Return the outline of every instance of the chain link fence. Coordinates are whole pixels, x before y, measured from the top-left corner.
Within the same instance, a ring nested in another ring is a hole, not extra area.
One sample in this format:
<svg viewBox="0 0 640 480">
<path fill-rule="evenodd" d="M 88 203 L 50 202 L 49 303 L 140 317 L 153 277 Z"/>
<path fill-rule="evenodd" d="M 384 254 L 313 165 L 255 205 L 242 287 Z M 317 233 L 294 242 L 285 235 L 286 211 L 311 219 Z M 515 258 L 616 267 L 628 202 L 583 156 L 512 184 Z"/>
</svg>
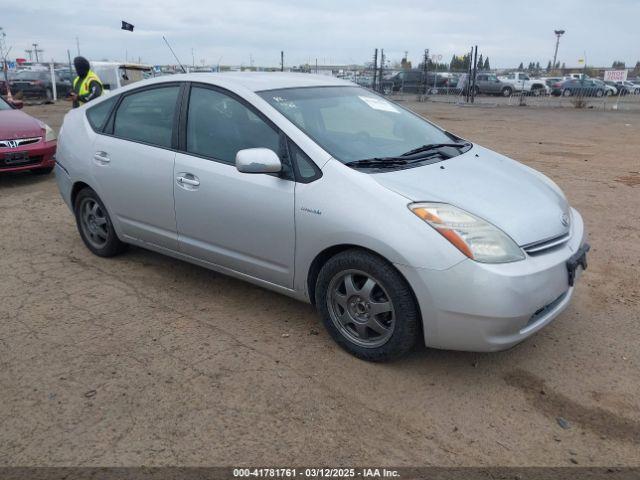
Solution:
<svg viewBox="0 0 640 480">
<path fill-rule="evenodd" d="M 528 106 L 532 107 L 594 109 L 608 111 L 640 111 L 640 85 L 629 82 L 625 84 L 606 83 L 598 79 L 573 79 L 561 77 L 527 77 L 523 79 L 513 78 L 514 74 L 501 76 L 491 72 L 482 71 L 477 73 L 475 83 L 469 73 L 460 71 L 428 72 L 425 76 L 419 71 L 405 71 L 388 74 L 374 86 L 371 81 L 359 84 L 399 101 L 405 100 L 439 102 L 457 104 L 470 104 L 482 106 Z"/>
</svg>

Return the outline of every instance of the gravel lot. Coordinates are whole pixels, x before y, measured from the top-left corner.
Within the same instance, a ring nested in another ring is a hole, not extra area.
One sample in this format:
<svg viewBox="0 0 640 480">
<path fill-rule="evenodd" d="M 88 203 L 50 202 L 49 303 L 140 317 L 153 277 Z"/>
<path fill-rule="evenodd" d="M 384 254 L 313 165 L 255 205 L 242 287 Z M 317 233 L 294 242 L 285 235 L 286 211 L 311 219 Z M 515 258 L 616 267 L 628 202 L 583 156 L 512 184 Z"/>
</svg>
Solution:
<svg viewBox="0 0 640 480">
<path fill-rule="evenodd" d="M 81 242 L 72 217 L 57 192 L 53 176 L 43 178 L 25 174 L 0 176 L 0 465 L 372 465 L 640 465 L 640 155 L 640 115 L 636 113 L 584 111 L 571 109 L 485 108 L 423 103 L 408 105 L 449 130 L 539 169 L 558 183 L 585 218 L 592 247 L 589 270 L 581 278 L 571 307 L 549 327 L 509 352 L 477 354 L 422 349 L 403 360 L 389 364 L 368 364 L 343 352 L 329 339 L 312 307 L 195 266 L 135 248 L 112 260 L 93 257 Z M 24 108 L 58 129 L 69 103 Z"/>
</svg>

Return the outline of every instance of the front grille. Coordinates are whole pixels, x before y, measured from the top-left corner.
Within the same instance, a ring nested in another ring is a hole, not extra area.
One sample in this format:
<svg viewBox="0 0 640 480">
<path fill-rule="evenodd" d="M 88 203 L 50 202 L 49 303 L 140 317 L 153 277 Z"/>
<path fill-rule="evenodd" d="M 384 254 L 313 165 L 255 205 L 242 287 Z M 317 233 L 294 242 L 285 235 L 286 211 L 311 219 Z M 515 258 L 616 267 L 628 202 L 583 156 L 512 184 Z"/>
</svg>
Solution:
<svg viewBox="0 0 640 480">
<path fill-rule="evenodd" d="M 557 248 L 565 244 L 570 238 L 570 231 L 561 235 L 540 241 L 535 242 L 522 246 L 523 250 L 529 255 L 533 256 L 541 254 L 553 249 Z"/>
<path fill-rule="evenodd" d="M 0 148 L 15 148 L 26 145 L 37 143 L 41 140 L 42 137 L 33 137 L 29 138 L 25 138 L 17 139 L 0 140 Z"/>
<path fill-rule="evenodd" d="M 31 165 L 38 164 L 42 162 L 44 157 L 42 155 L 38 156 L 32 156 L 25 160 L 19 162 L 15 162 L 7 159 L 0 159 L 0 168 L 6 168 L 21 167 Z"/>
</svg>

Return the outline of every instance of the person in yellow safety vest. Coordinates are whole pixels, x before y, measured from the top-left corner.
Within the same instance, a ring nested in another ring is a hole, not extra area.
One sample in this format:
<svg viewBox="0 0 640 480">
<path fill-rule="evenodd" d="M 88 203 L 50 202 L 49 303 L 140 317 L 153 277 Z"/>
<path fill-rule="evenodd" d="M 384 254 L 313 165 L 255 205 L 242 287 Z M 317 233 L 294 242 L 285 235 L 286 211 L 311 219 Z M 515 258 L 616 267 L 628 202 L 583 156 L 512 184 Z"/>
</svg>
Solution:
<svg viewBox="0 0 640 480">
<path fill-rule="evenodd" d="M 103 92 L 103 86 L 101 81 L 97 74 L 91 70 L 89 61 L 81 56 L 74 58 L 74 65 L 77 75 L 73 82 L 73 88 L 71 93 L 71 97 L 73 101 L 73 108 L 76 108 L 83 104 L 88 102 L 100 96 Z"/>
</svg>

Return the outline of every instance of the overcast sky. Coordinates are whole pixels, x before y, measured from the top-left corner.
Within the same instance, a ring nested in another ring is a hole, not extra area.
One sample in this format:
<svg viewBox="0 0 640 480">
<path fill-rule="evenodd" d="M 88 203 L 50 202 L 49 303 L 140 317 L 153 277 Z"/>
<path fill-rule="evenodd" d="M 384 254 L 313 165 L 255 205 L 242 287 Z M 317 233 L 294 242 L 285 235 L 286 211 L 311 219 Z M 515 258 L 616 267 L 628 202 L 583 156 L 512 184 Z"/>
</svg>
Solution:
<svg viewBox="0 0 640 480">
<path fill-rule="evenodd" d="M 589 65 L 610 67 L 613 60 L 621 60 L 632 66 L 640 59 L 640 0 L 538 0 L 529 2 L 493 0 L 332 0 L 316 1 L 272 0 L 268 1 L 144 0 L 57 1 L 45 0 L 12 1 L 0 0 L 0 27 L 5 28 L 7 46 L 13 46 L 10 57 L 28 57 L 25 51 L 34 41 L 39 43 L 45 59 L 66 60 L 68 48 L 75 56 L 77 35 L 82 54 L 92 60 L 124 60 L 125 56 L 151 64 L 175 63 L 161 36 L 166 35 L 183 63 L 192 64 L 192 47 L 196 63 L 232 65 L 279 65 L 280 50 L 285 50 L 285 65 L 290 66 L 318 60 L 320 64 L 363 63 L 371 59 L 374 47 L 384 48 L 389 60 L 399 61 L 405 49 L 416 66 L 425 48 L 449 61 L 454 53 L 461 54 L 477 43 L 480 52 L 489 57 L 492 67 L 509 67 L 537 60 L 543 67 L 552 59 L 555 42 L 554 29 L 567 30 L 559 45 L 558 61 L 574 67 L 585 53 Z M 121 19 L 136 25 L 133 34 L 119 29 Z"/>
</svg>

